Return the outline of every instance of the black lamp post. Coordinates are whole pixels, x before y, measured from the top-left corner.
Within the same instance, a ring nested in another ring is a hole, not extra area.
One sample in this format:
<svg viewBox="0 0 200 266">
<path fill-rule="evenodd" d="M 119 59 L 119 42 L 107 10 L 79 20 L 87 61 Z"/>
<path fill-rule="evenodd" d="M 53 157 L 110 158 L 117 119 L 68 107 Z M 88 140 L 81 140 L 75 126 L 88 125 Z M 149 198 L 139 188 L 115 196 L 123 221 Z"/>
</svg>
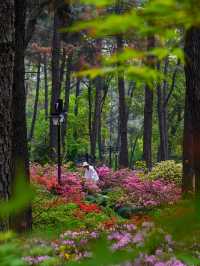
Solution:
<svg viewBox="0 0 200 266">
<path fill-rule="evenodd" d="M 61 125 L 64 121 L 64 117 L 65 113 L 63 109 L 63 100 L 59 98 L 55 104 L 55 112 L 51 114 L 52 119 L 54 127 L 55 126 L 57 126 L 57 168 L 58 180 L 58 184 L 61 185 L 61 164 L 62 166 L 61 157 Z"/>
</svg>

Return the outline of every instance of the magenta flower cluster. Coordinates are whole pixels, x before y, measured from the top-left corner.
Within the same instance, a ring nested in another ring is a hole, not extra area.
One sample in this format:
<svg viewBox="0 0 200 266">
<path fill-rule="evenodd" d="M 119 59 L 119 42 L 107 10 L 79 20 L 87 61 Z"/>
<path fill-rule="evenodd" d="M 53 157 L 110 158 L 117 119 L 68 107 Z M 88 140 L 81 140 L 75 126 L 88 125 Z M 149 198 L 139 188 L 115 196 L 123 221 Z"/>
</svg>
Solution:
<svg viewBox="0 0 200 266">
<path fill-rule="evenodd" d="M 172 204 L 179 200 L 181 196 L 181 190 L 175 183 L 166 181 L 161 179 L 159 180 L 143 180 L 135 175 L 135 173 L 131 174 L 133 175 L 130 175 L 124 179 L 122 183 L 124 188 L 126 189 L 129 194 L 130 199 L 138 205 L 147 207 L 152 206 L 158 206 L 164 204 Z"/>
<path fill-rule="evenodd" d="M 100 174 L 100 178 L 99 185 L 102 189 L 107 188 L 121 187 L 125 192 L 129 202 L 135 205 L 147 207 L 158 206 L 164 204 L 171 204 L 175 202 L 180 199 L 181 195 L 181 189 L 175 183 L 167 181 L 163 179 L 155 180 L 146 180 L 139 177 L 135 171 L 131 171 L 128 169 L 124 169 L 113 172 L 107 167 L 102 167 L 97 170 Z"/>
</svg>

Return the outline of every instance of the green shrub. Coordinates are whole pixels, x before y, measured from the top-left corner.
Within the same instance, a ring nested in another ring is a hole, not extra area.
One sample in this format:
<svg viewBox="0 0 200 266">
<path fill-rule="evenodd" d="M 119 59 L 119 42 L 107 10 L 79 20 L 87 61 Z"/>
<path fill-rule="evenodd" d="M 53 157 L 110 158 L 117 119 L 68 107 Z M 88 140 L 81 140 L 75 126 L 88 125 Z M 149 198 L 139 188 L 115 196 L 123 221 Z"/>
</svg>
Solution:
<svg viewBox="0 0 200 266">
<path fill-rule="evenodd" d="M 135 169 L 138 170 L 147 171 L 146 162 L 144 161 L 136 161 L 134 164 Z"/>
<path fill-rule="evenodd" d="M 22 253 L 18 242 L 17 239 L 14 238 L 14 234 L 10 232 L 0 232 L 0 265 L 3 266 L 24 266 L 26 265 L 21 258 Z"/>
<path fill-rule="evenodd" d="M 147 178 L 151 180 L 162 178 L 169 181 L 173 181 L 179 184 L 181 183 L 182 175 L 182 166 L 180 163 L 176 163 L 176 162 L 172 160 L 167 160 L 169 161 L 163 161 L 159 163 L 156 164 L 153 168 L 151 172 L 146 175 Z"/>
<path fill-rule="evenodd" d="M 117 205 L 121 205 L 124 202 L 125 198 L 125 193 L 123 189 L 121 188 L 114 188 L 113 190 L 107 193 L 107 207 L 115 208 Z"/>
</svg>

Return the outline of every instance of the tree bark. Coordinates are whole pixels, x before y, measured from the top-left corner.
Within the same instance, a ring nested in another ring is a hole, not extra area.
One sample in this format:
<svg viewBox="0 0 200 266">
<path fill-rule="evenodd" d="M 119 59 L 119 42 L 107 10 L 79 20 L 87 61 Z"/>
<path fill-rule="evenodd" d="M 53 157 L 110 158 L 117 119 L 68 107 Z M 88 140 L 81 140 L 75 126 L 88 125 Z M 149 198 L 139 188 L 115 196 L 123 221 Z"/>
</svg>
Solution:
<svg viewBox="0 0 200 266">
<path fill-rule="evenodd" d="M 64 76 L 64 72 L 66 64 L 66 54 L 65 49 L 63 49 L 62 60 L 61 59 L 60 70 L 60 81 L 59 90 L 61 93 L 62 87 Z"/>
<path fill-rule="evenodd" d="M 96 147 L 98 135 L 99 126 L 101 117 L 101 96 L 103 81 L 101 77 L 97 77 L 94 82 L 95 84 L 95 102 L 93 119 L 92 123 L 91 138 L 91 156 L 94 163 L 96 159 Z"/>
<path fill-rule="evenodd" d="M 183 156 L 183 183 L 182 188 L 185 193 L 192 189 L 192 180 L 194 175 L 195 181 L 195 191 L 199 196 L 200 190 L 200 70 L 199 72 L 200 64 L 200 28 L 195 27 L 191 27 L 186 33 L 185 44 L 185 64 L 186 86 L 185 110 L 184 131 Z"/>
<path fill-rule="evenodd" d="M 68 116 L 69 106 L 70 91 L 71 87 L 71 77 L 72 59 L 72 55 L 71 53 L 68 57 L 66 64 L 66 71 L 65 88 L 65 94 L 64 109 L 66 113 L 64 122 L 62 128 L 62 141 L 63 151 L 66 152 L 65 141 L 65 137 L 67 133 Z"/>
<path fill-rule="evenodd" d="M 34 106 L 33 111 L 33 115 L 32 120 L 31 127 L 29 135 L 28 140 L 31 141 L 34 135 L 35 124 L 37 115 L 38 104 L 39 98 L 40 82 L 40 78 L 41 62 L 41 55 L 39 55 L 38 58 L 37 75 L 36 89 L 35 98 Z"/>
<path fill-rule="evenodd" d="M 81 82 L 80 78 L 77 78 L 76 85 L 76 89 L 75 100 L 74 113 L 76 117 L 78 114 L 78 98 L 80 94 L 80 86 Z"/>
<path fill-rule="evenodd" d="M 90 145 L 91 147 L 92 137 L 92 92 L 91 81 L 89 81 L 88 90 L 88 128 L 90 141 Z"/>
<path fill-rule="evenodd" d="M 125 86 L 124 73 L 120 71 L 118 71 L 118 82 L 119 102 L 119 125 L 120 141 L 119 160 L 119 166 L 120 168 L 124 168 L 128 167 L 128 149 L 127 130 L 127 106 L 125 96 Z M 121 36 L 118 36 L 117 39 L 117 49 L 118 53 L 122 52 L 123 48 L 123 40 Z"/>
<path fill-rule="evenodd" d="M 45 100 L 44 104 L 45 112 L 45 120 L 48 120 L 48 107 L 49 109 L 48 104 L 49 106 L 48 101 L 49 103 L 48 98 L 48 67 L 47 56 L 48 55 L 44 54 L 44 81 L 45 85 L 44 83 L 45 93 Z"/>
<path fill-rule="evenodd" d="M 20 163 L 20 167 L 21 175 L 26 177 L 27 183 L 29 182 L 29 160 L 28 155 L 27 136 L 26 113 L 26 98 L 24 77 L 25 75 L 24 59 L 24 55 L 26 47 L 25 42 L 25 30 L 26 8 L 26 1 L 15 0 L 15 49 L 14 72 L 13 97 L 12 96 L 13 126 L 12 149 L 13 170 L 12 179 L 13 179 L 12 183 L 17 182 L 18 178 L 22 178 L 18 176 L 19 168 Z M 31 207 L 22 212 L 18 216 L 13 218 L 12 227 L 13 228 L 18 231 L 23 231 L 30 230 L 32 226 L 32 216 Z"/>
<path fill-rule="evenodd" d="M 143 158 L 149 171 L 152 167 L 152 128 L 153 108 L 153 91 L 147 84 L 145 87 L 145 96 L 144 115 L 144 123 L 143 142 Z M 153 37 L 148 37 L 147 44 L 147 48 L 148 50 L 154 47 L 155 45 L 155 38 Z M 149 65 L 153 65 L 154 67 L 154 61 L 152 57 L 149 57 L 147 61 L 148 66 Z"/>
<path fill-rule="evenodd" d="M 56 9 L 54 13 L 53 37 L 52 44 L 52 84 L 51 101 L 50 112 L 53 113 L 55 112 L 55 104 L 58 99 L 59 99 L 60 93 L 60 50 L 61 42 L 59 30 L 60 24 L 60 20 L 59 15 L 57 9 Z M 54 162 L 56 158 L 57 140 L 57 129 L 53 124 L 52 116 L 50 119 L 50 157 Z"/>
<path fill-rule="evenodd" d="M 14 1 L 10 0 L 6 0 L 0 2 L 0 29 L 1 33 L 0 38 L 0 199 L 7 200 L 9 199 L 10 195 L 12 168 L 12 152 L 11 154 L 12 146 L 12 94 L 13 78 L 14 56 L 14 49 L 13 51 L 14 41 L 13 37 L 14 33 Z M 3 229 L 3 225 L 0 221 L 0 230 Z"/>
<path fill-rule="evenodd" d="M 165 78 L 162 85 L 160 82 L 157 86 L 157 105 L 159 128 L 160 142 L 158 154 L 158 161 L 164 161 L 168 159 L 168 134 L 167 117 L 168 119 L 167 110 L 167 105 L 165 105 L 166 96 L 167 82 L 166 77 L 168 70 L 168 66 L 169 62 L 167 57 L 164 64 L 164 72 Z M 160 65 L 159 63 L 158 69 L 160 70 Z"/>
<path fill-rule="evenodd" d="M 134 142 L 132 140 L 131 151 L 130 159 L 129 163 L 129 167 L 133 169 L 134 167 L 134 155 L 137 144 L 139 138 L 139 134 L 138 134 L 135 139 Z"/>
<path fill-rule="evenodd" d="M 98 136 L 98 146 L 99 160 L 101 161 L 103 160 L 102 147 L 102 125 L 101 116 L 100 114 L 99 121 Z"/>
</svg>

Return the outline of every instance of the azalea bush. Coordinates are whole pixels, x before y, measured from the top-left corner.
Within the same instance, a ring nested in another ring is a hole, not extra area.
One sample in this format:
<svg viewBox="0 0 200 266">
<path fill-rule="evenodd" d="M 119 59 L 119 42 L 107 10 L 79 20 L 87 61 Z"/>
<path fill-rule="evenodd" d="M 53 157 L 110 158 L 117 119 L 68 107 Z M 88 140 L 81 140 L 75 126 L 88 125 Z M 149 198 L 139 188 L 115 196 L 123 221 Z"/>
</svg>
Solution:
<svg viewBox="0 0 200 266">
<path fill-rule="evenodd" d="M 84 198 L 83 183 L 82 185 L 83 180 L 81 176 L 77 172 L 73 173 L 68 171 L 65 167 L 63 169 L 61 181 L 61 185 L 58 184 L 58 180 L 56 174 L 56 168 L 51 166 L 48 166 L 43 169 L 38 165 L 35 165 L 31 166 L 31 180 L 34 184 L 38 184 L 43 186 L 45 188 L 52 193 L 59 195 L 63 197 L 70 202 L 83 200 Z"/>
<path fill-rule="evenodd" d="M 102 168 L 96 170 L 100 173 L 100 176 L 99 185 L 101 189 L 107 189 L 121 186 L 122 185 L 122 181 L 133 171 L 131 171 L 128 169 L 122 169 L 117 171 L 107 170 L 110 168 L 104 167 Z"/>
<path fill-rule="evenodd" d="M 161 179 L 159 180 L 142 180 L 134 174 L 129 176 L 123 180 L 123 186 L 127 192 L 129 196 L 130 201 L 136 205 L 139 206 L 152 207 L 159 206 L 163 204 L 172 204 L 176 202 L 180 199 L 181 195 L 181 190 L 175 183 L 166 181 Z"/>
<path fill-rule="evenodd" d="M 176 202 L 180 199 L 181 195 L 181 190 L 172 179 L 170 182 L 169 180 L 160 178 L 153 180 L 149 180 L 141 178 L 137 171 L 133 171 L 128 169 L 123 169 L 113 172 L 104 171 L 105 174 L 100 177 L 99 186 L 103 189 L 109 189 L 107 195 L 109 197 L 114 199 L 115 194 L 118 194 L 115 202 L 115 206 L 126 205 L 131 205 L 141 207 L 152 207 L 159 206 L 165 204 L 171 204 Z"/>
<path fill-rule="evenodd" d="M 122 169 L 115 172 L 104 166 L 97 169 L 99 176 L 99 181 L 97 182 L 91 179 L 85 179 L 77 172 L 72 173 L 66 170 L 62 172 L 61 187 L 58 183 L 52 168 L 48 166 L 46 169 L 41 169 L 40 166 L 34 167 L 31 171 L 32 175 L 31 178 L 33 182 L 39 184 L 52 193 L 60 196 L 64 198 L 66 202 L 80 202 L 85 200 L 85 196 L 91 195 L 93 202 L 114 208 L 126 205 L 130 205 L 140 207 L 153 207 L 162 205 L 175 203 L 181 197 L 181 191 L 179 186 L 177 186 L 178 174 L 173 176 L 171 180 L 166 176 L 162 178 L 163 174 L 160 174 L 161 177 L 153 178 L 141 178 L 137 171 L 126 169 Z M 170 165 L 166 163 L 167 167 L 165 169 Z M 159 176 L 159 171 L 157 175 Z"/>
<path fill-rule="evenodd" d="M 36 192 L 36 196 L 33 202 L 33 219 L 34 231 L 37 230 L 60 232 L 60 231 L 68 229 L 83 228 L 92 228 L 100 224 L 105 221 L 109 220 L 113 215 L 113 213 L 105 213 L 102 208 L 95 204 L 87 203 L 83 201 L 78 200 L 73 202 L 69 202 L 67 198 L 52 194 L 47 190 L 39 186 L 35 187 Z"/>
<path fill-rule="evenodd" d="M 137 161 L 134 163 L 134 167 L 136 170 L 147 171 L 146 162 L 144 161 Z"/>
<path fill-rule="evenodd" d="M 182 176 L 182 164 L 176 162 L 172 160 L 167 160 L 169 161 L 163 161 L 156 164 L 155 165 L 152 170 L 152 171 L 147 174 L 147 179 L 152 180 L 160 179 L 161 178 L 167 181 L 172 181 L 179 185 L 181 184 Z"/>
</svg>

